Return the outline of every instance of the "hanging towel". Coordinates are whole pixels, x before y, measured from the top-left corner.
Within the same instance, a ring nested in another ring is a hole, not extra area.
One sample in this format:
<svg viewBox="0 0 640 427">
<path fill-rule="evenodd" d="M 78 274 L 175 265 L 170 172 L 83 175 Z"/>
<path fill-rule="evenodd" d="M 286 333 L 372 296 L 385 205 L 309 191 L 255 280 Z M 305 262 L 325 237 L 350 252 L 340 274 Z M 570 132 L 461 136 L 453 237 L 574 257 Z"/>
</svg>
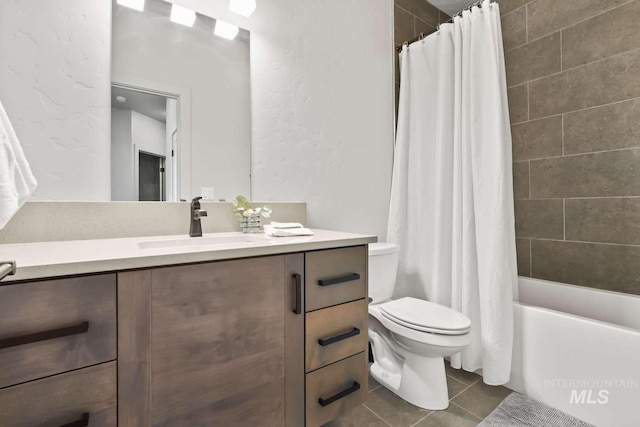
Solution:
<svg viewBox="0 0 640 427">
<path fill-rule="evenodd" d="M 314 235 L 313 231 L 307 228 L 297 227 L 299 228 L 288 228 L 284 229 L 276 228 L 270 225 L 264 225 L 263 229 L 264 229 L 265 234 L 271 237 L 283 237 L 306 236 L 310 236 Z"/>
<path fill-rule="evenodd" d="M 16 135 L 2 104 L 0 102 L 0 229 L 2 229 L 29 198 L 37 186 L 37 182 L 32 173 Z"/>
</svg>

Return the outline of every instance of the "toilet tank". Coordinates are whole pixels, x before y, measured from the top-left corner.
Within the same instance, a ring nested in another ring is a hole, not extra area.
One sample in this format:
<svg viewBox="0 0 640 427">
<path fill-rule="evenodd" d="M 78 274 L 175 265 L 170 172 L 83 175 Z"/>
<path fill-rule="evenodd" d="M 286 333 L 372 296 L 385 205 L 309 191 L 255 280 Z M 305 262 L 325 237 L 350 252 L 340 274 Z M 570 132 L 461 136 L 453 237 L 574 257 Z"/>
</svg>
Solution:
<svg viewBox="0 0 640 427">
<path fill-rule="evenodd" d="M 394 291 L 399 257 L 399 246 L 391 243 L 374 243 L 369 245 L 368 272 L 369 295 L 372 299 L 372 303 L 379 303 L 391 299 Z"/>
</svg>

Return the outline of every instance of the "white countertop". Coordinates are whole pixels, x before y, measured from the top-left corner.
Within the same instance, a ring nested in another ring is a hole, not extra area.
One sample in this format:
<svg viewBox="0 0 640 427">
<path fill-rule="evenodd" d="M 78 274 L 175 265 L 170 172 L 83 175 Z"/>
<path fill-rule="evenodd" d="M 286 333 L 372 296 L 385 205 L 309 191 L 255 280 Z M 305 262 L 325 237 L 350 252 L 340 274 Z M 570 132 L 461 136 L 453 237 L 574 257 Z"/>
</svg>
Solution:
<svg viewBox="0 0 640 427">
<path fill-rule="evenodd" d="M 0 261 L 17 261 L 17 275 L 6 277 L 0 285 L 14 281 L 93 273 L 107 272 L 200 262 L 288 253 L 369 244 L 378 239 L 374 236 L 314 229 L 315 236 L 287 237 L 269 237 L 261 233 L 253 235 L 238 232 L 205 234 L 202 238 L 190 238 L 186 235 L 65 241 L 0 245 Z M 161 247 L 149 247 L 177 241 L 193 241 L 196 245 L 188 245 Z M 223 243 L 201 244 L 219 238 Z M 248 241 L 231 242 L 235 239 Z"/>
</svg>

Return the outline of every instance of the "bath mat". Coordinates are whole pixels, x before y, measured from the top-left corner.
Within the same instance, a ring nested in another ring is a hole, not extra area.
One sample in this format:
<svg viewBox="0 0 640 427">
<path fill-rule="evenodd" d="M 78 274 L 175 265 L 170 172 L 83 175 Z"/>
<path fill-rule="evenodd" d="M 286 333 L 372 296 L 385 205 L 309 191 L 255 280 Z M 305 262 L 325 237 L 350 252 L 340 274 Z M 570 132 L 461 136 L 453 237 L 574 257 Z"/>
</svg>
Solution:
<svg viewBox="0 0 640 427">
<path fill-rule="evenodd" d="M 518 393 L 513 392 L 505 399 L 500 404 L 487 418 L 478 425 L 478 427 L 595 427 L 565 413 L 547 406 Z"/>
</svg>

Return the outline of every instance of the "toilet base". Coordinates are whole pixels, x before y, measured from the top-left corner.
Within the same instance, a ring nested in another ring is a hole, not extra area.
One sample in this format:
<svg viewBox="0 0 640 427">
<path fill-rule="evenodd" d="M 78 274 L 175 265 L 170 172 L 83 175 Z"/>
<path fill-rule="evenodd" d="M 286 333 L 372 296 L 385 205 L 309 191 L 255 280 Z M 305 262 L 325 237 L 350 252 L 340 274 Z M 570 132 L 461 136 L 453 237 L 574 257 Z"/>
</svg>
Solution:
<svg viewBox="0 0 640 427">
<path fill-rule="evenodd" d="M 375 362 L 371 365 L 370 372 L 374 379 L 406 401 L 421 408 L 431 410 L 443 410 L 449 407 L 448 389 L 443 357 L 433 358 L 410 354 L 406 354 L 400 373 L 389 372 Z"/>
</svg>

